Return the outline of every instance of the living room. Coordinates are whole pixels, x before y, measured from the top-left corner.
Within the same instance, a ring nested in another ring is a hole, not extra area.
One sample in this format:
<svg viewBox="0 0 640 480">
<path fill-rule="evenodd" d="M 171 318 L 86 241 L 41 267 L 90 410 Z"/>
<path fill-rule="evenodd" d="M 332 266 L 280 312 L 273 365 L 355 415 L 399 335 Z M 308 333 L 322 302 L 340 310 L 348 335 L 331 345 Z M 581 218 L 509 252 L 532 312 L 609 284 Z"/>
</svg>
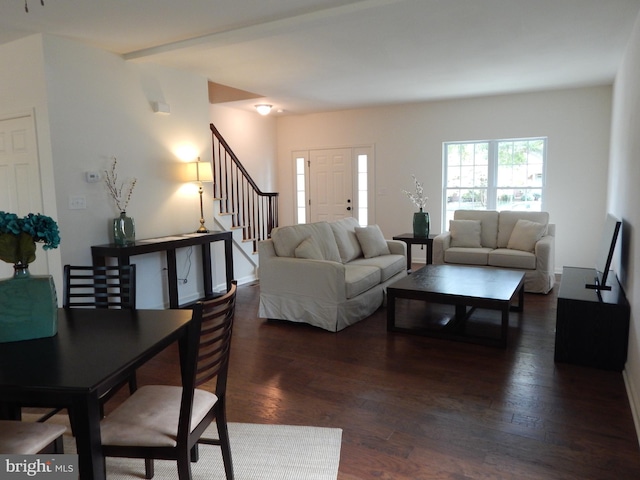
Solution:
<svg viewBox="0 0 640 480">
<path fill-rule="evenodd" d="M 544 136 L 549 139 L 545 209 L 557 227 L 556 266 L 592 266 L 605 213 L 610 212 L 623 220 L 623 232 L 613 265 L 632 306 L 628 361 L 624 376 L 637 427 L 640 432 L 640 282 L 636 281 L 640 268 L 633 259 L 639 243 L 634 232 L 640 224 L 637 159 L 640 104 L 640 26 L 637 21 L 613 83 L 540 91 L 322 112 L 310 114 L 264 117 L 225 105 L 209 105 L 206 76 L 149 63 L 125 61 L 118 55 L 73 40 L 48 34 L 31 36 L 0 46 L 0 62 L 11 67 L 0 70 L 0 115 L 4 118 L 24 112 L 33 116 L 40 159 L 44 213 L 58 220 L 63 238 L 59 249 L 42 258 L 41 271 L 52 273 L 59 284 L 64 263 L 89 264 L 91 246 L 109 241 L 108 222 L 115 214 L 102 184 L 85 183 L 84 172 L 107 170 L 113 156 L 118 158 L 121 176 L 139 179 L 128 211 L 136 220 L 137 235 L 144 238 L 195 230 L 198 222 L 197 197 L 183 190 L 175 171 L 180 146 L 191 144 L 202 158 L 211 158 L 209 122 L 216 125 L 263 190 L 280 192 L 280 224 L 293 224 L 293 193 L 292 151 L 330 146 L 375 145 L 375 219 L 388 237 L 409 230 L 413 208 L 401 191 L 412 187 L 411 173 L 425 183 L 434 232 L 442 229 L 442 142 L 447 141 Z M 163 260 L 152 256 L 140 259 L 140 307 L 156 308 L 163 305 Z M 245 284 L 255 277 L 255 267 L 241 255 L 235 256 L 237 275 Z M 69 195 L 84 195 L 88 201 L 86 210 L 68 210 Z M 171 115 L 153 114 L 149 103 L 161 100 L 171 105 Z M 199 278 L 181 286 L 181 297 L 188 299 L 197 294 Z M 213 205 L 206 203 L 204 212 L 211 229 L 215 227 Z M 223 285 L 224 271 L 216 268 L 215 284 Z M 9 276 L 8 270 L 1 270 L 2 278 Z"/>
</svg>

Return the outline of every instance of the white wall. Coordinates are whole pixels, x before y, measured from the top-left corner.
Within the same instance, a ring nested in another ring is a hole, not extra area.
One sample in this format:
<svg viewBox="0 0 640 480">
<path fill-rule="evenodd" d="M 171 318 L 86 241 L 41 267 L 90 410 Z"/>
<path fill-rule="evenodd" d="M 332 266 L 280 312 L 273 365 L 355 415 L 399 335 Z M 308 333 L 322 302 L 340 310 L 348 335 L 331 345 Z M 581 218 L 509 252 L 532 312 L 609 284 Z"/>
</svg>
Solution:
<svg viewBox="0 0 640 480">
<path fill-rule="evenodd" d="M 638 133 L 640 129 L 640 16 L 635 27 L 622 65 L 617 75 L 614 88 L 608 204 L 611 212 L 623 221 L 621 238 L 617 246 L 614 269 L 617 272 L 631 305 L 631 321 L 629 333 L 628 357 L 624 373 L 637 431 L 640 437 L 640 281 L 636 281 L 636 275 L 640 276 L 640 262 L 635 262 L 635 254 L 640 252 L 640 237 L 637 232 L 640 228 L 640 190 L 637 186 L 640 182 L 640 137 Z"/>
<path fill-rule="evenodd" d="M 37 147 L 39 155 L 40 174 L 43 180 L 42 189 L 43 208 L 42 213 L 56 219 L 58 218 L 54 184 L 50 180 L 53 176 L 53 162 L 51 154 L 51 144 L 45 72 L 43 57 L 42 37 L 33 36 L 0 46 L 0 65 L 4 66 L 0 71 L 0 117 L 5 118 L 18 114 L 27 113 L 33 115 L 35 123 Z M 56 284 L 61 286 L 62 276 L 61 249 L 45 252 L 38 244 L 37 259 L 47 256 L 47 271 L 32 270 L 36 274 L 52 274 Z M 0 268 L 0 278 L 5 278 L 12 273 L 10 267 L 4 264 Z M 0 205 L 0 210 L 6 210 L 5 206 Z"/>
<path fill-rule="evenodd" d="M 411 230 L 412 213 L 416 209 L 401 191 L 414 189 L 410 174 L 414 173 L 425 185 L 433 232 L 440 232 L 442 204 L 442 142 L 540 136 L 548 136 L 547 185 L 544 209 L 550 212 L 551 221 L 557 225 L 556 266 L 559 272 L 563 265 L 592 266 L 599 237 L 592 232 L 597 232 L 606 213 L 607 166 L 611 112 L 611 86 L 597 87 L 426 103 L 284 117 L 278 119 L 278 184 L 281 197 L 281 225 L 293 223 L 293 188 L 291 152 L 297 150 L 375 144 L 376 182 L 373 191 L 377 222 L 388 237 Z M 420 254 L 418 250 L 414 254 L 418 259 Z"/>
<path fill-rule="evenodd" d="M 41 159 L 51 158 L 53 175 L 43 175 L 44 191 L 55 191 L 55 198 L 48 198 L 48 209 L 56 206 L 62 240 L 60 248 L 62 263 L 87 264 L 91 263 L 90 246 L 111 242 L 110 222 L 118 213 L 103 183 L 87 183 L 84 178 L 85 171 L 103 171 L 111 166 L 110 156 L 117 156 L 119 178 L 136 177 L 138 181 L 127 212 L 136 221 L 137 239 L 194 231 L 199 225 L 199 204 L 195 187 L 180 180 L 181 165 L 178 153 L 185 146 L 204 159 L 211 159 L 207 79 L 198 75 L 152 65 L 125 62 L 120 56 L 54 36 L 39 36 L 26 41 L 42 44 L 42 54 L 29 57 L 23 45 L 2 47 L 5 66 L 25 58 L 44 71 L 43 89 L 21 87 L 20 83 L 29 83 L 30 77 L 21 70 L 12 68 L 6 73 L 11 83 L 6 95 L 0 98 L 0 110 L 35 107 L 38 120 L 38 137 Z M 164 254 L 150 254 L 134 258 L 139 267 L 138 292 L 139 306 L 156 308 L 168 305 Z M 202 292 L 198 248 L 189 259 L 187 248 L 178 251 L 178 273 L 189 281 L 180 287 L 181 301 L 190 301 Z M 70 211 L 67 203 L 70 195 L 86 196 L 87 209 Z M 159 100 L 171 104 L 171 115 L 154 115 L 150 102 Z M 225 286 L 224 267 L 221 262 L 215 268 L 214 286 Z M 212 217 L 212 202 L 206 202 L 205 216 Z M 13 97 L 24 90 L 15 107 Z M 43 132 L 50 141 L 49 146 L 42 143 Z M 215 251 L 216 259 L 222 254 Z"/>
</svg>

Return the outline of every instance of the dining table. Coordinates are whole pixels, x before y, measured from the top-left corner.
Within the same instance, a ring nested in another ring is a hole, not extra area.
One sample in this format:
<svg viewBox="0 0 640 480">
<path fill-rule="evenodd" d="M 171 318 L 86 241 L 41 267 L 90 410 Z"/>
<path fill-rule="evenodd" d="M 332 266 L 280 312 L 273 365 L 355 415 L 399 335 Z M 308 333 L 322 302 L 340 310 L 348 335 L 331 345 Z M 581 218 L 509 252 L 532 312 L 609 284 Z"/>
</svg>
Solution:
<svg viewBox="0 0 640 480">
<path fill-rule="evenodd" d="M 147 310 L 113 309 L 69 309 L 59 308 L 57 334 L 51 337 L 0 344 L 0 419 L 21 419 L 21 407 L 62 407 L 68 409 L 76 441 L 80 480 L 101 480 L 106 478 L 105 460 L 101 450 L 100 422 L 101 418 L 100 397 L 129 378 L 138 368 L 174 342 L 185 341 L 192 314 L 188 309 Z"/>
</svg>

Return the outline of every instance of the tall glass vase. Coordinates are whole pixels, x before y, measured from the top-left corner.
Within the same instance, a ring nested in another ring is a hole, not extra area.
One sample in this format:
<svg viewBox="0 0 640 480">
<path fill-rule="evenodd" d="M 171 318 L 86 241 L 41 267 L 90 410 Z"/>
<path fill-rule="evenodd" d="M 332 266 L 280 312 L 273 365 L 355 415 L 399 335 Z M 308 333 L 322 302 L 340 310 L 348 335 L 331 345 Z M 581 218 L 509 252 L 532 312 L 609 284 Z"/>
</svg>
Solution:
<svg viewBox="0 0 640 480">
<path fill-rule="evenodd" d="M 50 275 L 40 276 L 31 276 L 27 265 L 14 265 L 14 277 L 0 281 L 0 342 L 10 342 L 56 336 L 57 330 L 57 296 L 54 282 Z"/>
<path fill-rule="evenodd" d="M 414 237 L 425 238 L 429 236 L 430 223 L 429 216 L 429 212 L 423 212 L 423 208 L 420 208 L 420 211 L 414 213 L 413 222 L 413 233 Z"/>
<path fill-rule="evenodd" d="M 133 218 L 127 216 L 125 211 L 121 212 L 119 217 L 113 220 L 113 229 L 114 243 L 118 245 L 129 245 L 135 243 L 135 224 Z"/>
</svg>

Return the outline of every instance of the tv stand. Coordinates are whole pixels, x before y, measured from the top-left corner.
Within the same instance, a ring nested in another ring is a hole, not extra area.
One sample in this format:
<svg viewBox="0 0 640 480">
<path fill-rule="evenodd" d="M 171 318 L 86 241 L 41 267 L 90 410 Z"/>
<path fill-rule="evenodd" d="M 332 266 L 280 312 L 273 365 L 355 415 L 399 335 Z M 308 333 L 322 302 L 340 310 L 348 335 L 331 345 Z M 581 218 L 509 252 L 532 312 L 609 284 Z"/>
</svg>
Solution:
<svg viewBox="0 0 640 480">
<path fill-rule="evenodd" d="M 554 361 L 581 365 L 609 370 L 623 371 L 627 356 L 630 307 L 625 295 L 615 275 L 610 275 L 610 290 L 590 288 L 588 282 L 593 280 L 596 269 L 586 268 L 564 267 L 557 302 L 557 314 Z"/>
</svg>

